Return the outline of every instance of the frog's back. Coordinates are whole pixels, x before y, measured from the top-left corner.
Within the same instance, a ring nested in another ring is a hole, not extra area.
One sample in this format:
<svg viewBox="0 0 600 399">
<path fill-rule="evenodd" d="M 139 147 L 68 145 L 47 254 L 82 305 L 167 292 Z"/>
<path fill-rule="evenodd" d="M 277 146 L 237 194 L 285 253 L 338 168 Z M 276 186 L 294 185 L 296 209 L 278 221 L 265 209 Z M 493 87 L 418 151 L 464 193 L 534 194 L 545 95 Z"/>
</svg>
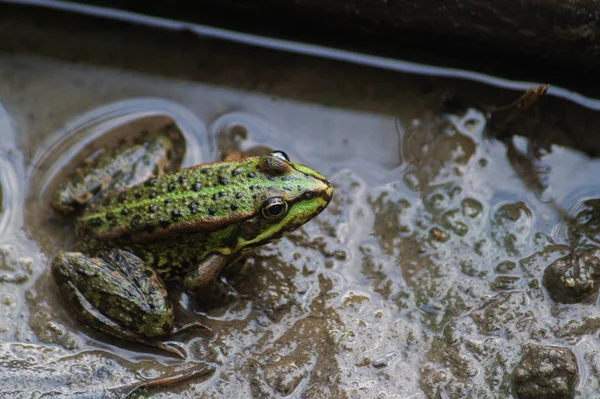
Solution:
<svg viewBox="0 0 600 399">
<path fill-rule="evenodd" d="M 291 203 L 307 196 L 324 195 L 329 184 L 324 177 L 299 164 L 292 164 L 272 156 L 246 158 L 240 161 L 208 163 L 185 169 L 175 173 L 155 177 L 110 197 L 101 205 L 88 208 L 79 221 L 78 228 L 81 235 L 102 241 L 127 240 L 137 243 L 147 243 L 165 239 L 169 240 L 192 233 L 214 233 L 232 225 L 237 225 L 261 212 L 260 208 L 265 200 L 277 196 Z"/>
<path fill-rule="evenodd" d="M 89 208 L 80 219 L 78 228 L 88 236 L 105 241 L 126 239 L 139 243 L 175 238 L 181 234 L 194 233 L 212 233 L 225 225 L 234 224 L 251 216 L 255 212 L 253 197 L 268 180 L 266 176 L 256 170 L 257 158 L 248 158 L 242 161 L 205 164 L 182 170 L 176 173 L 155 177 L 109 198 L 101 205 Z"/>
</svg>

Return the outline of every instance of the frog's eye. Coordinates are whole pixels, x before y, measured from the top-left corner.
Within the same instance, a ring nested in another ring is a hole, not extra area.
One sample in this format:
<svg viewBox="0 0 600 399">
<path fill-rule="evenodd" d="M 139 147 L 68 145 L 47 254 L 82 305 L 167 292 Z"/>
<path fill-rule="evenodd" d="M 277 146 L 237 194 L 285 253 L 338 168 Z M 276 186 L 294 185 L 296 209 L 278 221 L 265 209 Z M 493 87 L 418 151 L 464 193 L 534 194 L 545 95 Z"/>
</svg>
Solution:
<svg viewBox="0 0 600 399">
<path fill-rule="evenodd" d="M 274 197 L 265 201 L 262 206 L 262 213 L 265 218 L 269 220 L 274 220 L 282 218 L 286 214 L 288 210 L 288 206 L 286 202 L 280 197 Z"/>
<path fill-rule="evenodd" d="M 273 156 L 286 161 L 289 162 L 290 162 L 290 158 L 289 157 L 285 152 L 281 151 L 278 150 L 271 153 L 271 156 Z"/>
</svg>

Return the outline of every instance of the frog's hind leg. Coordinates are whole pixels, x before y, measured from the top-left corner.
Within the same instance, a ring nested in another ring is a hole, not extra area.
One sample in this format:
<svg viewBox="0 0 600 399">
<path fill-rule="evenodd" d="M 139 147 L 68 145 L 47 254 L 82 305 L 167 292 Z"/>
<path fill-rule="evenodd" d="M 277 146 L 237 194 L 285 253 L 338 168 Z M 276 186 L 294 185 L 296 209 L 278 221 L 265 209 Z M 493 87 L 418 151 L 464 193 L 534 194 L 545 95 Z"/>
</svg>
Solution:
<svg viewBox="0 0 600 399">
<path fill-rule="evenodd" d="M 173 349 L 159 341 L 174 331 L 174 319 L 172 306 L 168 298 L 164 284 L 152 269 L 145 266 L 139 258 L 126 251 L 112 249 L 100 252 L 97 257 L 89 257 L 77 252 L 64 252 L 57 255 L 52 264 L 53 274 L 64 300 L 80 321 L 112 335 L 126 340 L 139 342 L 174 352 L 183 357 L 180 348 Z"/>
<path fill-rule="evenodd" d="M 91 202 L 98 203 L 108 194 L 118 192 L 158 175 L 164 174 L 169 164 L 168 158 L 173 146 L 171 140 L 163 136 L 157 136 L 148 142 L 117 150 L 107 156 L 101 157 L 77 169 L 75 174 L 70 181 L 60 186 L 55 192 L 50 203 L 54 209 L 66 214 L 74 211 Z"/>
<path fill-rule="evenodd" d="M 82 323 L 93 327 L 99 330 L 124 340 L 141 343 L 145 345 L 155 347 L 172 353 L 185 360 L 187 355 L 185 351 L 179 347 L 167 345 L 161 341 L 153 340 L 130 331 L 123 328 L 96 309 L 70 281 L 68 290 L 76 297 L 71 300 L 70 305 Z"/>
</svg>

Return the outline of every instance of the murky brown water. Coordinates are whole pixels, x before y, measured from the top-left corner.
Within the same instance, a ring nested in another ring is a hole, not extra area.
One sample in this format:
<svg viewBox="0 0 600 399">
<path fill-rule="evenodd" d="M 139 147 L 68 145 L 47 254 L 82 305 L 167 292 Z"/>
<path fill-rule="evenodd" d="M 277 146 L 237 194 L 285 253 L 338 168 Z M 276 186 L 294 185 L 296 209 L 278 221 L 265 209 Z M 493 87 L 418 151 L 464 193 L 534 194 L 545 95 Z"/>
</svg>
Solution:
<svg viewBox="0 0 600 399">
<path fill-rule="evenodd" d="M 46 392 L 118 397 L 164 377 L 194 374 L 184 383 L 142 391 L 151 398 L 183 397 L 432 398 L 530 397 L 528 385 L 559 380 L 558 397 L 592 397 L 600 388 L 597 289 L 598 205 L 589 199 L 600 197 L 599 172 L 597 133 L 600 115 L 563 100 L 545 97 L 529 115 L 495 139 L 483 107 L 508 104 L 520 94 L 469 82 L 394 73 L 357 66 L 87 20 L 13 12 L 0 27 L 0 184 L 0 397 L 35 397 Z M 46 194 L 71 160 L 111 139 L 102 134 L 122 135 L 143 127 L 127 125 L 132 119 L 144 124 L 165 117 L 176 121 L 187 140 L 186 165 L 217 159 L 227 150 L 266 147 L 285 150 L 290 157 L 323 173 L 336 185 L 334 200 L 323 214 L 291 236 L 255 252 L 243 272 L 229 277 L 234 287 L 247 297 L 223 308 L 201 309 L 186 295 L 177 296 L 182 318 L 202 319 L 215 333 L 182 338 L 191 358 L 185 363 L 150 348 L 119 341 L 83 327 L 64 309 L 48 268 L 54 252 L 73 245 L 73 229 L 49 210 Z M 564 283 L 564 290 L 549 293 L 543 283 L 545 270 L 553 264 L 554 284 Z M 581 269 L 571 270 L 572 259 L 583 259 Z M 566 224 L 561 209 L 576 219 Z"/>
</svg>

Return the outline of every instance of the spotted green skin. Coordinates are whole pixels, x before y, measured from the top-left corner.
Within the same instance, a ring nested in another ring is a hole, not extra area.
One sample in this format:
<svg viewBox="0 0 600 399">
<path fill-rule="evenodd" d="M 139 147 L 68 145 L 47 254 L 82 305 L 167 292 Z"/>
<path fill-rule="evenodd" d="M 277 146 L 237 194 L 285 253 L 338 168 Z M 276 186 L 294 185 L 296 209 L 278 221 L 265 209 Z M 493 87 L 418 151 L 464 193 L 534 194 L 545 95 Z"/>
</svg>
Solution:
<svg viewBox="0 0 600 399">
<path fill-rule="evenodd" d="M 53 260 L 53 274 L 67 303 L 81 321 L 118 337 L 151 344 L 155 338 L 169 335 L 174 329 L 173 311 L 164 285 L 165 281 L 183 279 L 185 288 L 198 297 L 211 297 L 216 291 L 214 285 L 223 268 L 253 247 L 267 243 L 301 226 L 324 210 L 332 196 L 332 187 L 325 177 L 305 166 L 291 162 L 276 154 L 247 158 L 237 161 L 202 164 L 173 173 L 163 174 L 172 143 L 161 137 L 133 150 L 126 149 L 96 163 L 110 166 L 102 171 L 89 166 L 74 180 L 61 187 L 53 197 L 52 206 L 59 211 L 68 212 L 94 199 L 77 221 L 78 252 L 61 252 Z M 280 217 L 266 217 L 263 211 L 265 203 L 272 198 L 281 198 L 287 205 L 287 212 Z M 102 190 L 94 197 L 89 191 Z"/>
<path fill-rule="evenodd" d="M 86 212 L 79 220 L 78 228 L 81 235 L 96 240 L 112 242 L 135 253 L 147 264 L 152 265 L 163 279 L 172 279 L 180 277 L 210 253 L 217 252 L 223 255 L 231 255 L 253 246 L 260 245 L 300 226 L 322 211 L 329 202 L 331 187 L 324 177 L 301 165 L 275 161 L 283 169 L 280 174 L 268 163 L 273 157 L 267 156 L 263 158 L 250 158 L 236 162 L 223 162 L 201 165 L 183 170 L 177 173 L 153 178 L 112 198 L 104 205 Z M 282 197 L 291 208 L 286 219 L 272 223 L 264 218 L 260 210 L 262 204 L 271 197 Z M 243 226 L 253 226 L 245 235 Z"/>
</svg>

